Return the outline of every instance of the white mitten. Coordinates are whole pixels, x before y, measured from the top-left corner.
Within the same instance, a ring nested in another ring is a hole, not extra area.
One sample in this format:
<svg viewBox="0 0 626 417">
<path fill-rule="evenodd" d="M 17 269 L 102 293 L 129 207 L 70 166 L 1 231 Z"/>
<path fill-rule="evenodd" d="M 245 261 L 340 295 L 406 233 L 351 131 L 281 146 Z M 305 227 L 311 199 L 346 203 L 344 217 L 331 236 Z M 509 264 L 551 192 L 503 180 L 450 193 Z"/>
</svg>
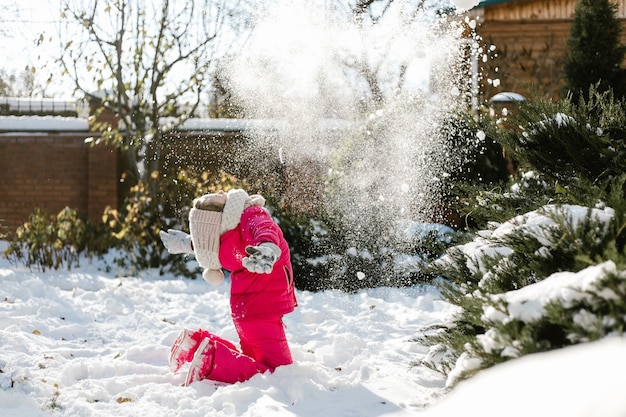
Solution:
<svg viewBox="0 0 626 417">
<path fill-rule="evenodd" d="M 279 247 L 272 243 L 266 242 L 256 246 L 247 246 L 245 250 L 248 256 L 243 258 L 242 263 L 243 265 L 248 271 L 258 273 L 268 273 L 272 272 L 275 263 L 281 255 L 281 251 Z"/>
<path fill-rule="evenodd" d="M 191 235 L 179 230 L 170 229 L 166 232 L 161 229 L 160 236 L 162 241 L 165 247 L 170 254 L 192 254 L 194 253 L 192 245 Z"/>
</svg>

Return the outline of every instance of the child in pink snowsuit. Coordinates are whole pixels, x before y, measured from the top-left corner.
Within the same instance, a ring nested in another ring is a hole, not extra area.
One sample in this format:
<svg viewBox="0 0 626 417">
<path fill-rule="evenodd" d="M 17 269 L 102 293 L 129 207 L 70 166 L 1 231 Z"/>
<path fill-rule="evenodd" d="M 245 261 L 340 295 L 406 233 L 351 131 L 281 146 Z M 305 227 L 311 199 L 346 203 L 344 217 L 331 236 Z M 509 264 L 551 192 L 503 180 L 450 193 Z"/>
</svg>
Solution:
<svg viewBox="0 0 626 417">
<path fill-rule="evenodd" d="M 293 311 L 297 304 L 289 249 L 281 230 L 264 207 L 265 200 L 259 195 L 249 196 L 244 190 L 235 189 L 225 193 L 208 194 L 196 199 L 190 213 L 190 235 L 178 230 L 161 231 L 161 238 L 169 253 L 194 253 L 200 265 L 205 268 L 203 278 L 211 284 L 220 284 L 223 280 L 222 268 L 230 271 L 231 287 L 230 305 L 232 318 L 240 340 L 241 350 L 230 342 L 202 329 L 194 331 L 184 329 L 171 347 L 170 367 L 175 373 L 187 362 L 191 362 L 185 384 L 204 379 L 228 383 L 244 381 L 256 374 L 274 370 L 278 366 L 292 364 L 292 358 L 285 334 L 282 316 Z"/>
</svg>

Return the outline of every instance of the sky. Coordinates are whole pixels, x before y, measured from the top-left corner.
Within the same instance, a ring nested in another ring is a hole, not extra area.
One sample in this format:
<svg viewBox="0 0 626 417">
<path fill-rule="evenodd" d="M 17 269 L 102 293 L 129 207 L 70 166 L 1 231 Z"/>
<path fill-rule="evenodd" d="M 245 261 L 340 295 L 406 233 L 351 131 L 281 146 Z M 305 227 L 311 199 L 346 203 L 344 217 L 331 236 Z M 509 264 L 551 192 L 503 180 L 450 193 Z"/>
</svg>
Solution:
<svg viewBox="0 0 626 417">
<path fill-rule="evenodd" d="M 27 1 L 13 0 L 0 0 L 0 51 L 5 59 L 2 67 L 6 72 L 19 74 L 27 67 L 37 67 L 37 80 L 44 85 L 50 73 L 59 73 L 53 62 L 59 53 L 57 34 L 60 21 L 60 0 L 31 0 Z M 54 82 L 46 86 L 45 94 L 54 98 L 65 99 L 72 98 L 72 85 L 56 76 Z M 460 9 L 473 0 L 454 0 Z M 424 84 L 423 77 L 419 74 L 416 83 L 420 85 Z"/>
<path fill-rule="evenodd" d="M 20 1 L 16 0 L 0 0 L 0 4 L 2 27 L 2 49 L 7 53 L 11 63 L 24 62 L 36 62 L 37 56 L 33 57 L 22 48 L 27 47 L 30 52 L 35 51 L 35 47 L 40 34 L 44 34 L 49 37 L 55 34 L 55 25 L 59 20 L 60 15 L 59 8 L 60 2 L 56 0 L 51 1 L 39 0 Z M 41 51 L 46 52 L 42 47 Z"/>
<path fill-rule="evenodd" d="M 32 0 L 25 1 L 15 0 L 0 0 L 0 48 L 3 58 L 3 64 L 0 68 L 4 69 L 9 73 L 19 74 L 27 67 L 40 67 L 54 60 L 58 46 L 53 40 L 56 33 L 56 25 L 60 16 L 59 7 L 60 1 Z M 67 87 L 53 85 L 48 87 L 49 94 L 62 98 L 68 98 Z M 38 75 L 38 79 L 43 83 L 49 74 L 43 69 Z M 41 35 L 43 40 L 39 45 L 37 45 Z"/>
</svg>

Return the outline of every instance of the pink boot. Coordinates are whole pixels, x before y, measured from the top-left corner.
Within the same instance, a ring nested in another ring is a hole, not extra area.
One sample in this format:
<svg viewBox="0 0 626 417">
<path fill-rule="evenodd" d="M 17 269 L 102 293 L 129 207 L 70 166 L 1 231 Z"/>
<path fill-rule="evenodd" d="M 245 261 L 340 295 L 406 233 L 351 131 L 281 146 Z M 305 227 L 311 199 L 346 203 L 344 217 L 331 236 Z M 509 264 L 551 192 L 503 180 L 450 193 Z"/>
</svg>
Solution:
<svg viewBox="0 0 626 417">
<path fill-rule="evenodd" d="M 173 344 L 171 348 L 169 360 L 169 367 L 172 372 L 177 372 L 184 364 L 184 363 L 192 361 L 197 350 L 201 342 L 209 333 L 203 330 L 193 331 L 187 329 L 183 329 Z"/>
<path fill-rule="evenodd" d="M 188 371 L 185 384 L 187 386 L 194 382 L 205 379 L 211 372 L 214 366 L 215 343 L 210 340 L 210 338 L 204 338 L 195 352 Z"/>
</svg>

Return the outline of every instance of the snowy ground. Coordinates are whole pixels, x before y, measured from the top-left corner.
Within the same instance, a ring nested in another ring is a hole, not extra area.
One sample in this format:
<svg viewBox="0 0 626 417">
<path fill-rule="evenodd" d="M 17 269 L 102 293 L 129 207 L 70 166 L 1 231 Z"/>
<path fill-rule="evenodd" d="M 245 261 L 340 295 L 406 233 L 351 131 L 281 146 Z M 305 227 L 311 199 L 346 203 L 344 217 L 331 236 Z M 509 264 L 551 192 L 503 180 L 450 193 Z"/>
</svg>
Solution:
<svg viewBox="0 0 626 417">
<path fill-rule="evenodd" d="M 170 345 L 182 327 L 204 327 L 232 340 L 237 340 L 228 312 L 228 284 L 212 287 L 203 281 L 153 276 L 117 278 L 84 261 L 79 270 L 40 273 L 12 267 L 4 259 L 0 262 L 0 415 L 25 417 L 42 416 L 249 416 L 360 417 L 421 415 L 426 417 L 459 414 L 477 416 L 539 416 L 550 415 L 622 417 L 626 415 L 626 341 L 618 338 L 512 361 L 484 372 L 445 396 L 445 379 L 431 370 L 409 365 L 427 352 L 425 348 L 409 341 L 423 327 L 444 321 L 454 308 L 439 299 L 436 290 L 429 286 L 398 289 L 381 288 L 350 295 L 338 292 L 298 292 L 300 307 L 285 319 L 295 364 L 229 387 L 204 380 L 183 388 L 184 372 L 173 374 L 168 371 L 167 360 Z"/>
</svg>

